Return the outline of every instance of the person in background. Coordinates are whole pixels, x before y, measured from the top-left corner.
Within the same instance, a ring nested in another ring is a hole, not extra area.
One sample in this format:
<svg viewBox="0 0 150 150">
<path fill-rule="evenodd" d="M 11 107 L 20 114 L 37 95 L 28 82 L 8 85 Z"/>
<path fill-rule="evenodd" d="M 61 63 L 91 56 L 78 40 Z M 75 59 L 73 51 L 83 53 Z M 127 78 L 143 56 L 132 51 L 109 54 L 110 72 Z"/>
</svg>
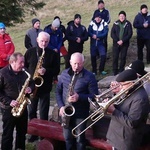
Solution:
<svg viewBox="0 0 150 150">
<path fill-rule="evenodd" d="M 62 21 L 61 21 L 59 16 L 55 16 L 54 19 L 54 20 L 58 18 L 60 21 L 60 25 L 59 29 L 60 29 L 63 35 L 63 39 L 61 48 L 60 49 L 60 58 L 61 56 L 64 57 L 65 63 L 66 66 L 67 59 L 67 55 L 68 53 L 64 44 L 64 43 L 66 40 L 66 30 L 64 25 L 62 25 Z"/>
<path fill-rule="evenodd" d="M 147 50 L 146 58 L 147 64 L 150 64 L 150 14 L 148 13 L 148 9 L 147 5 L 143 4 L 142 4 L 140 8 L 140 12 L 135 16 L 133 23 L 134 28 L 136 28 L 137 32 L 137 49 L 138 47 L 137 54 L 139 56 L 137 56 L 139 60 L 143 61 L 143 49 L 145 45 L 146 47 L 146 52 Z"/>
<path fill-rule="evenodd" d="M 50 39 L 48 44 L 48 48 L 52 50 L 56 53 L 57 57 L 58 57 L 59 63 L 60 65 L 60 51 L 63 41 L 63 34 L 60 28 L 60 20 L 61 19 L 57 18 L 53 20 L 52 24 L 49 25 L 44 28 L 44 31 L 48 33 L 50 35 Z M 57 77 L 59 73 L 58 71 L 58 74 L 54 77 L 54 81 L 57 81 Z"/>
<path fill-rule="evenodd" d="M 58 58 L 55 51 L 52 50 L 47 47 L 49 43 L 50 37 L 51 36 L 47 33 L 43 31 L 39 33 L 37 39 L 38 46 L 28 49 L 25 54 L 25 66 L 29 71 L 29 72 L 33 78 L 34 73 L 38 74 L 39 76 L 43 78 L 43 84 L 37 88 L 36 94 L 34 96 L 31 100 L 32 102 L 30 106 L 29 104 L 29 119 L 37 118 L 37 112 L 38 102 L 39 104 L 39 109 L 40 119 L 44 120 L 48 120 L 49 109 L 50 103 L 50 93 L 52 89 L 52 87 L 53 77 L 57 75 L 58 74 L 60 70 L 60 66 Z M 29 142 L 33 142 L 39 138 L 35 136 L 31 136 L 28 141 Z M 43 52 L 44 50 L 45 52 L 45 53 L 40 64 L 39 65 L 39 61 Z M 38 64 L 38 68 L 37 66 Z"/>
<path fill-rule="evenodd" d="M 126 12 L 124 11 L 120 11 L 118 15 L 119 19 L 115 22 L 114 23 L 111 30 L 111 37 L 113 41 L 113 74 L 116 75 L 121 72 L 125 69 L 126 59 L 128 49 L 133 32 L 132 30 L 132 26 L 130 22 L 126 19 Z M 120 59 L 120 63 L 118 66 L 119 61 Z"/>
<path fill-rule="evenodd" d="M 61 21 L 59 16 L 55 16 L 54 19 L 55 21 L 55 19 L 59 19 L 60 23 L 60 24 L 59 28 L 63 35 L 62 47 L 63 45 L 64 47 L 64 43 L 66 40 L 66 31 L 65 27 L 62 23 L 62 21 Z"/>
<path fill-rule="evenodd" d="M 107 23 L 103 20 L 100 13 L 98 12 L 96 13 L 95 14 L 95 18 L 94 20 L 90 22 L 90 24 L 88 28 L 88 32 L 90 37 L 90 50 L 91 58 L 92 70 L 93 74 L 97 75 L 97 61 L 96 63 L 97 59 L 96 60 L 97 56 L 101 56 L 100 57 L 99 74 L 105 75 L 108 73 L 105 71 L 104 70 L 106 59 L 106 52 L 104 44 L 104 39 L 107 35 L 108 31 L 108 27 Z"/>
<path fill-rule="evenodd" d="M 105 7 L 105 4 L 103 0 L 99 0 L 98 3 L 98 9 L 95 10 L 93 14 L 92 20 L 96 19 L 94 17 L 97 12 L 99 12 L 100 13 L 103 20 L 109 25 L 109 24 L 111 20 L 109 10 L 108 11 Z M 107 41 L 108 33 L 104 39 L 104 44 L 106 52 L 107 53 L 108 44 Z M 107 58 L 109 58 L 108 55 Z"/>
<path fill-rule="evenodd" d="M 68 41 L 68 55 L 67 59 L 66 68 L 69 68 L 70 66 L 70 58 L 73 53 L 78 52 L 82 53 L 83 52 L 83 48 L 84 42 L 88 40 L 88 34 L 87 30 L 85 26 L 81 24 L 81 15 L 79 14 L 75 14 L 74 19 L 73 21 L 68 22 L 68 25 L 66 31 L 66 38 Z"/>
<path fill-rule="evenodd" d="M 17 52 L 11 55 L 9 61 L 9 65 L 8 65 L 0 70 L 0 106 L 2 110 L 3 131 L 2 136 L 1 146 L 1 150 L 12 150 L 13 148 L 13 134 L 14 128 L 16 128 L 16 132 L 15 149 L 18 150 L 18 149 L 25 150 L 25 142 L 26 138 L 27 128 L 28 117 L 27 108 L 25 108 L 22 114 L 18 117 L 14 117 L 11 112 L 12 108 L 16 107 L 20 107 L 18 106 L 20 103 L 18 99 L 17 99 L 24 84 L 26 84 L 25 82 L 28 77 L 24 71 L 21 70 L 24 68 L 24 57 L 21 53 Z M 29 82 L 29 83 L 22 94 L 31 94 L 31 93 L 34 89 L 34 84 L 33 82 Z"/>
<path fill-rule="evenodd" d="M 82 121 L 89 115 L 89 110 L 90 104 L 89 106 L 88 98 L 94 99 L 94 94 L 98 94 L 98 89 L 97 82 L 94 75 L 90 72 L 85 69 L 84 66 L 84 55 L 78 52 L 74 52 L 71 56 L 70 62 L 71 66 L 70 68 L 66 69 L 63 71 L 58 79 L 58 83 L 56 89 L 56 97 L 57 103 L 60 109 L 59 113 L 62 118 L 64 115 L 64 111 L 65 105 L 70 104 L 75 108 L 75 112 L 73 116 L 70 117 L 69 125 L 67 127 L 63 127 L 63 132 L 66 144 L 66 150 L 70 150 L 74 148 L 77 150 L 85 150 L 86 143 L 85 138 L 85 133 L 76 138 L 74 138 L 71 131 L 76 126 Z M 87 123 L 83 123 L 79 128 L 79 132 L 84 130 L 83 129 L 85 128 L 86 124 Z M 74 82 L 72 80 L 75 72 L 76 74 L 74 81 Z M 70 88 L 70 85 L 71 81 L 74 83 Z M 71 91 L 69 90 L 72 89 Z"/>
<path fill-rule="evenodd" d="M 127 69 L 129 70 L 125 70 L 118 75 L 116 79 L 116 83 L 115 81 L 111 83 L 111 87 L 114 88 L 113 92 L 114 92 L 116 99 L 116 101 L 122 98 L 122 96 L 124 100 L 119 104 L 112 104 L 108 107 L 107 112 L 111 114 L 112 114 L 111 119 L 111 120 L 107 134 L 107 138 L 108 142 L 112 145 L 113 149 L 118 150 L 137 150 L 139 147 L 141 143 L 144 132 L 143 133 L 143 128 L 146 124 L 147 117 L 149 112 L 149 103 L 148 96 L 143 86 L 141 86 L 141 82 L 139 81 L 138 80 L 136 71 L 132 69 Z M 119 93 L 122 92 L 122 95 Z M 118 93 L 118 98 L 117 96 Z"/>
<path fill-rule="evenodd" d="M 37 47 L 37 39 L 38 35 L 42 30 L 40 27 L 40 20 L 36 18 L 35 18 L 33 19 L 32 20 L 32 28 L 31 28 L 28 30 L 27 31 L 25 37 L 24 44 L 27 50 L 28 49 L 32 47 Z"/>
<path fill-rule="evenodd" d="M 0 22 L 0 69 L 4 67 L 9 64 L 9 61 L 10 55 L 14 53 L 15 49 L 14 45 L 11 39 L 11 38 L 7 32 L 6 34 L 6 27 L 4 23 Z"/>
<path fill-rule="evenodd" d="M 61 30 L 60 29 L 60 21 L 57 17 L 55 20 L 53 20 L 52 24 L 50 24 L 44 28 L 44 31 L 48 33 L 50 36 L 50 40 L 48 44 L 48 48 L 52 49 L 54 51 L 59 54 L 60 54 L 60 49 L 62 45 L 63 39 L 63 34 Z"/>
</svg>

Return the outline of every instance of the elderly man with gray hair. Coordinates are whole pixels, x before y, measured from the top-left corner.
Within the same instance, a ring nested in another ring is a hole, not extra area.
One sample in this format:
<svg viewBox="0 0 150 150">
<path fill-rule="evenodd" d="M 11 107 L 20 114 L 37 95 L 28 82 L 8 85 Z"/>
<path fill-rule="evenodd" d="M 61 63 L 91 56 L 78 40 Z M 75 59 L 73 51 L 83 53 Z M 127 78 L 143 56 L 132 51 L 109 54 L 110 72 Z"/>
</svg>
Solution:
<svg viewBox="0 0 150 150">
<path fill-rule="evenodd" d="M 43 31 L 41 32 L 40 32 L 37 38 L 37 40 L 38 46 L 27 50 L 25 54 L 25 66 L 28 70 L 32 77 L 33 77 L 35 71 L 37 71 L 39 75 L 43 78 L 43 83 L 39 88 L 38 86 L 36 94 L 34 97 L 30 106 L 29 107 L 29 119 L 37 118 L 37 110 L 38 102 L 40 103 L 39 107 L 40 115 L 40 119 L 47 120 L 48 120 L 48 116 L 50 103 L 50 92 L 52 88 L 53 77 L 58 74 L 58 73 L 60 69 L 60 65 L 58 59 L 58 58 L 55 52 L 47 47 L 50 40 L 50 35 L 47 33 Z M 39 61 L 44 50 L 45 52 L 45 53 L 42 59 L 42 62 L 37 70 L 35 70 L 38 63 L 38 59 Z M 31 136 L 31 139 L 30 137 L 29 142 L 33 142 L 38 137 Z"/>
</svg>

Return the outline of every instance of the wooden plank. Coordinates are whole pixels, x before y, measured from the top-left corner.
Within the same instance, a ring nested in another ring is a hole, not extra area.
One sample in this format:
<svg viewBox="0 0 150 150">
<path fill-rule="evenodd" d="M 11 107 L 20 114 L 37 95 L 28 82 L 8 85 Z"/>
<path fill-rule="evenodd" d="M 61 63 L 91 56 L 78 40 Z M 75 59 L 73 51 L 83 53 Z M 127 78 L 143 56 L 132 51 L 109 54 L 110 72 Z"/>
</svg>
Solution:
<svg viewBox="0 0 150 150">
<path fill-rule="evenodd" d="M 29 120 L 28 127 L 28 134 L 35 135 L 50 139 L 54 140 L 63 141 L 64 141 L 63 132 L 63 130 L 60 124 L 59 123 L 50 121 L 42 120 L 35 118 L 30 121 Z M 89 146 L 93 147 L 94 148 L 98 148 L 104 150 L 112 150 L 111 144 L 110 146 L 105 140 L 101 139 L 97 139 L 93 138 L 93 133 L 91 129 L 90 129 L 86 131 L 86 137 L 88 145 Z"/>
</svg>

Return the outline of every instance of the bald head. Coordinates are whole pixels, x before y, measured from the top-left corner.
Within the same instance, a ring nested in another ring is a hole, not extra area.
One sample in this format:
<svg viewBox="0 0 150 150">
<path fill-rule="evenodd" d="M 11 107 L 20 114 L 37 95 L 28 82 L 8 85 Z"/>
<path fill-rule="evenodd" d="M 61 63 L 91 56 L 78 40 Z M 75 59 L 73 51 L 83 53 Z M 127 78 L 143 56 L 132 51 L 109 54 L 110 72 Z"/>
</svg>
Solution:
<svg viewBox="0 0 150 150">
<path fill-rule="evenodd" d="M 84 63 L 84 58 L 83 54 L 76 52 L 77 53 L 73 53 L 71 56 L 70 63 L 73 71 L 75 72 L 79 72 L 83 69 Z"/>
<path fill-rule="evenodd" d="M 41 48 L 46 48 L 48 45 L 50 39 L 50 35 L 46 32 L 43 31 L 39 33 L 37 38 L 38 46 Z"/>
</svg>

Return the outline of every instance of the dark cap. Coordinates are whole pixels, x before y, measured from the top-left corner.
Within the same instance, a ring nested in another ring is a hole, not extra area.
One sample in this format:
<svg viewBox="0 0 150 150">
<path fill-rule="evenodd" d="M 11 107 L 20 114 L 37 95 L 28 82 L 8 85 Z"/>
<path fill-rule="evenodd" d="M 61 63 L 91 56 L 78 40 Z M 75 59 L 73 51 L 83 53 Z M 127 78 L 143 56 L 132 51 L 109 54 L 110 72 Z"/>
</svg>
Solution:
<svg viewBox="0 0 150 150">
<path fill-rule="evenodd" d="M 145 68 L 144 65 L 143 61 L 139 60 L 136 60 L 132 62 L 128 67 L 136 71 L 136 73 L 137 73 L 142 76 L 146 74 L 147 72 L 143 69 Z"/>
<path fill-rule="evenodd" d="M 60 17 L 59 16 L 55 16 L 54 19 L 55 21 L 55 19 L 59 19 L 60 21 Z"/>
<path fill-rule="evenodd" d="M 147 5 L 143 4 L 142 4 L 140 8 L 141 11 L 143 8 L 147 8 L 148 9 Z"/>
<path fill-rule="evenodd" d="M 40 20 L 36 18 L 35 18 L 33 20 L 32 18 L 32 23 L 33 27 L 34 25 L 38 20 L 40 23 Z"/>
<path fill-rule="evenodd" d="M 99 13 L 101 12 L 96 12 L 94 15 L 94 19 L 97 17 L 102 18 L 101 14 Z"/>
<path fill-rule="evenodd" d="M 99 4 L 103 3 L 104 5 L 104 1 L 103 0 L 99 0 L 98 3 Z"/>
<path fill-rule="evenodd" d="M 120 11 L 118 15 L 123 14 L 126 18 L 126 12 L 124 11 Z"/>
<path fill-rule="evenodd" d="M 129 70 L 125 70 L 118 75 L 116 79 L 117 82 L 122 82 L 136 80 L 137 79 L 137 75 L 135 70 L 131 69 L 127 69 Z"/>
<path fill-rule="evenodd" d="M 80 18 L 81 20 L 81 15 L 79 14 L 75 14 L 74 19 L 75 21 L 75 19 Z"/>
</svg>

